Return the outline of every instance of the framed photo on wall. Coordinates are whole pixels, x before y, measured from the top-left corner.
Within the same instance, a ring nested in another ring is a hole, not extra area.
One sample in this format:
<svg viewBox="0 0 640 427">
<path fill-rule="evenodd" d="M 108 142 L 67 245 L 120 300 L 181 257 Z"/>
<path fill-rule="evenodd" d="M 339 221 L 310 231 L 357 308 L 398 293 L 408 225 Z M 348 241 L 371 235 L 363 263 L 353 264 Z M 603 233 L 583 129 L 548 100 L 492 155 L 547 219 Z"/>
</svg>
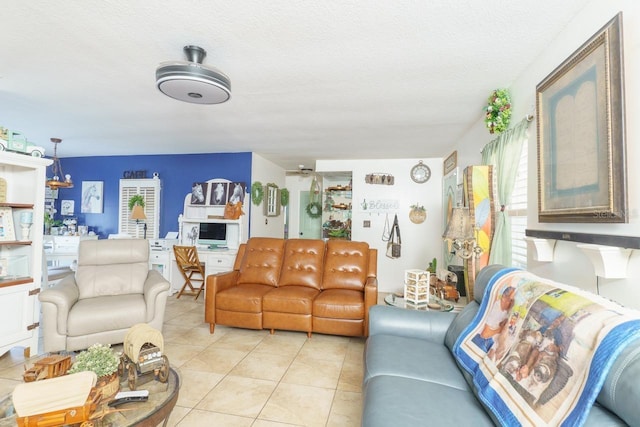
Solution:
<svg viewBox="0 0 640 427">
<path fill-rule="evenodd" d="M 536 106 L 538 133 L 538 216 L 540 222 L 620 223 L 628 221 L 624 128 L 624 96 L 621 13 L 619 13 L 541 82 L 536 86 Z"/>
</svg>

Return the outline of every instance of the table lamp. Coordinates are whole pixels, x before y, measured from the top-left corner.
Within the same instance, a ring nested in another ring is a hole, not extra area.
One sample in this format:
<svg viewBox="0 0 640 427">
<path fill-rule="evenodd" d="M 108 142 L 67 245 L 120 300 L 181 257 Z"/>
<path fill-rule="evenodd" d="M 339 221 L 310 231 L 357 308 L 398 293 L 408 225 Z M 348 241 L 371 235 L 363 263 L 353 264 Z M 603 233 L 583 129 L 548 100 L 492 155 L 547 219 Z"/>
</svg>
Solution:
<svg viewBox="0 0 640 427">
<path fill-rule="evenodd" d="M 143 207 L 139 205 L 135 205 L 132 210 L 131 213 L 131 218 L 132 220 L 136 220 L 136 224 L 139 224 L 140 219 L 141 220 L 146 220 L 147 218 L 144 212 L 144 211 Z M 146 221 L 144 224 L 144 237 L 142 238 L 146 239 L 147 227 Z"/>
</svg>

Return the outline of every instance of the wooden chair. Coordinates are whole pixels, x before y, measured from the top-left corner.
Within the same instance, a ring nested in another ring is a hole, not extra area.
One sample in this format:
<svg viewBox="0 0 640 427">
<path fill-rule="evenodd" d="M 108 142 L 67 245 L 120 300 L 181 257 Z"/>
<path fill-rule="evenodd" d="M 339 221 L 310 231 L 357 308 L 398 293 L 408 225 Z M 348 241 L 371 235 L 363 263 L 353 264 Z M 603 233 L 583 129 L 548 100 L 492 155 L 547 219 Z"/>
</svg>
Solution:
<svg viewBox="0 0 640 427">
<path fill-rule="evenodd" d="M 182 246 L 174 245 L 173 247 L 177 265 L 185 281 L 185 282 L 178 294 L 177 298 L 184 294 L 187 295 L 195 295 L 196 300 L 204 289 L 205 283 L 205 271 L 204 264 L 199 261 L 198 254 L 195 246 Z M 199 287 L 192 282 L 200 282 Z"/>
</svg>

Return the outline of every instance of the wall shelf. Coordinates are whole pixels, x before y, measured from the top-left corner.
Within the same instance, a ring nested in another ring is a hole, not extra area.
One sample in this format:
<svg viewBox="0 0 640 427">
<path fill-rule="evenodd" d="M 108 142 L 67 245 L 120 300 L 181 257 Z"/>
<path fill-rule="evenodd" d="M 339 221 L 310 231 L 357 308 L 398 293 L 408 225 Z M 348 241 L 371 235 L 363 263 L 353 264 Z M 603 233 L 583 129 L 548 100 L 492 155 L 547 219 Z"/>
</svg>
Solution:
<svg viewBox="0 0 640 427">
<path fill-rule="evenodd" d="M 555 247 L 557 240 L 553 239 L 545 239 L 541 238 L 525 237 L 524 240 L 526 241 L 528 250 L 531 251 L 534 260 L 540 262 L 549 262 L 553 261 Z"/>
<path fill-rule="evenodd" d="M 567 241 L 590 244 L 609 246 L 632 249 L 640 249 L 640 237 L 636 237 L 616 235 L 608 235 L 557 231 L 537 230 L 527 229 L 524 234 L 529 237 Z"/>
<path fill-rule="evenodd" d="M 583 251 L 593 264 L 596 276 L 604 278 L 612 279 L 627 278 L 627 265 L 632 249 L 626 249 L 618 247 L 589 244 L 578 244 L 577 247 Z"/>
</svg>

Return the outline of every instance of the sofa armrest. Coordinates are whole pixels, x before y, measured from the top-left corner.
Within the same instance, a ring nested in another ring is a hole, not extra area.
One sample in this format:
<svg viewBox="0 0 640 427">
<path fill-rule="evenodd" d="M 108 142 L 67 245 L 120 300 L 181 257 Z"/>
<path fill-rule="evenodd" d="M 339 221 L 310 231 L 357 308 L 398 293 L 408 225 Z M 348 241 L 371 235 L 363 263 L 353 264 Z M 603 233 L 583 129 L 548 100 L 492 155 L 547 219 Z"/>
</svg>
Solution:
<svg viewBox="0 0 640 427">
<path fill-rule="evenodd" d="M 147 309 L 146 322 L 157 328 L 156 322 L 152 322 L 154 318 L 157 318 L 156 310 L 161 310 L 164 314 L 165 304 L 160 303 L 159 298 L 163 298 L 166 300 L 170 288 L 170 284 L 157 270 L 149 270 L 143 289 L 143 294 Z"/>
<path fill-rule="evenodd" d="M 69 275 L 53 286 L 40 292 L 38 296 L 42 309 L 42 326 L 44 346 L 44 352 L 50 352 L 64 350 L 66 347 L 67 321 L 71 308 L 79 300 L 79 290 L 76 283 L 74 275 Z"/>
<path fill-rule="evenodd" d="M 369 334 L 369 309 L 373 306 L 377 304 L 378 294 L 378 282 L 376 277 L 368 277 L 364 289 L 364 302 L 365 308 L 364 327 L 365 325 L 364 335 L 366 338 Z"/>
<path fill-rule="evenodd" d="M 391 335 L 422 339 L 441 344 L 444 344 L 444 338 L 449 327 L 457 314 L 449 312 L 423 311 L 405 309 L 391 306 L 376 305 L 371 307 L 369 315 L 369 333 L 371 336 L 381 334 Z"/>
<path fill-rule="evenodd" d="M 216 303 L 215 301 L 217 293 L 223 290 L 236 286 L 239 273 L 236 269 L 228 272 L 220 273 L 207 276 L 205 291 L 205 322 L 210 324 L 210 332 L 213 333 L 215 322 L 215 313 Z"/>
</svg>

